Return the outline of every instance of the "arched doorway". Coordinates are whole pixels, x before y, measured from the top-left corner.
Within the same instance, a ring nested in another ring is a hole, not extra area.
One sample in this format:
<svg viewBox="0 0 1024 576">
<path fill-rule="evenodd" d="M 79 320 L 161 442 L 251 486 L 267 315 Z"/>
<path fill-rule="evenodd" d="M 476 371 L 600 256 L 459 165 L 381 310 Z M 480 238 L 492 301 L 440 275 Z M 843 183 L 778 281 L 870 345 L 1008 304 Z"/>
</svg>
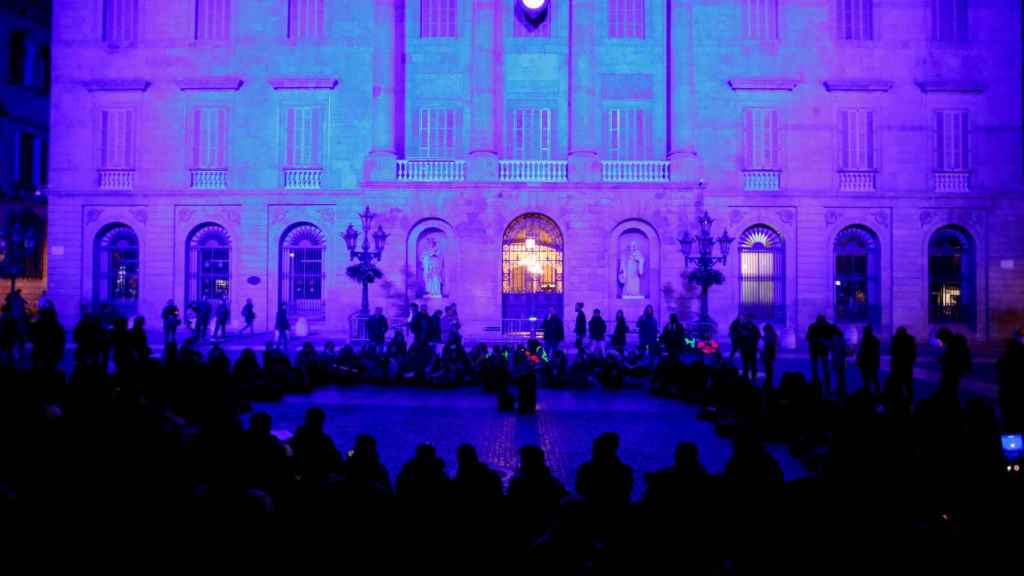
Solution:
<svg viewBox="0 0 1024 576">
<path fill-rule="evenodd" d="M 782 237 L 771 227 L 764 225 L 756 225 L 748 228 L 741 234 L 738 247 L 740 259 L 740 301 L 739 310 L 740 314 L 750 314 L 758 321 L 785 324 L 785 248 Z"/>
<path fill-rule="evenodd" d="M 227 231 L 220 225 L 208 223 L 196 227 L 189 235 L 187 242 L 185 302 L 186 306 L 195 301 L 204 301 L 217 300 L 222 301 L 230 307 L 230 265 L 231 247 Z"/>
<path fill-rule="evenodd" d="M 504 233 L 502 247 L 502 327 L 504 333 L 529 333 L 535 324 L 537 328 L 551 308 L 561 315 L 563 311 L 563 242 L 561 233 L 556 223 L 545 215 L 529 213 L 518 217 L 509 224 Z"/>
<path fill-rule="evenodd" d="M 325 316 L 324 288 L 326 240 L 320 228 L 310 223 L 297 223 L 286 229 L 282 236 L 279 253 L 278 303 L 287 303 L 289 317 L 301 316 L 311 320 L 322 320 Z"/>
<path fill-rule="evenodd" d="M 109 306 L 112 312 L 118 315 L 129 317 L 136 314 L 140 290 L 140 255 L 138 238 L 134 230 L 125 224 L 115 223 L 106 226 L 97 233 L 94 246 L 94 277 L 93 297 L 94 307 L 99 310 Z"/>
<path fill-rule="evenodd" d="M 968 232 L 958 226 L 945 226 L 935 231 L 930 238 L 928 248 L 929 318 L 929 322 L 934 324 L 949 323 L 965 324 L 973 329 L 975 317 L 974 294 L 974 244 Z"/>
<path fill-rule="evenodd" d="M 870 323 L 878 327 L 881 318 L 880 271 L 880 253 L 878 237 L 872 230 L 860 225 L 853 225 L 845 228 L 838 233 L 834 242 L 834 269 L 835 321 L 841 323 Z"/>
</svg>

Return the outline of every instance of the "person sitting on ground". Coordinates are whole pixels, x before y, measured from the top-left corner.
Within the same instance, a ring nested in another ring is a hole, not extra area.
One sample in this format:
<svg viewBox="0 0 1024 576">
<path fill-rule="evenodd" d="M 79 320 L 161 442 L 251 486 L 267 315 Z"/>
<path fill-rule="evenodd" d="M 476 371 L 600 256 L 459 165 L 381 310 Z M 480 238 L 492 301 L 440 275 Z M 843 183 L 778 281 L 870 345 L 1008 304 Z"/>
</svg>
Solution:
<svg viewBox="0 0 1024 576">
<path fill-rule="evenodd" d="M 323 431 L 326 414 L 323 409 L 318 407 L 312 407 L 307 410 L 304 422 L 296 431 L 288 443 L 292 449 L 294 465 L 298 477 L 305 482 L 315 483 L 324 481 L 332 474 L 336 472 L 340 464 L 340 456 L 332 438 Z"/>
<path fill-rule="evenodd" d="M 684 500 L 699 499 L 707 492 L 706 485 L 709 479 L 709 475 L 705 467 L 700 463 L 698 446 L 691 442 L 681 442 L 676 446 L 674 465 L 646 475 L 647 487 L 643 501 L 654 509 L 665 507 L 678 507 Z"/>
<path fill-rule="evenodd" d="M 597 508 L 621 508 L 629 503 L 633 485 L 633 471 L 629 466 L 621 462 L 617 454 L 619 443 L 618 433 L 606 432 L 598 436 L 593 442 L 591 459 L 578 467 L 576 478 L 576 492 L 590 505 Z"/>
<path fill-rule="evenodd" d="M 508 491 L 508 506 L 513 513 L 520 532 L 531 539 L 543 533 L 550 525 L 562 501 L 568 494 L 561 482 L 553 476 L 545 461 L 544 451 L 536 445 L 524 445 L 519 450 L 519 466 L 510 481 Z"/>
<path fill-rule="evenodd" d="M 475 448 L 467 443 L 458 447 L 457 454 L 458 469 L 453 480 L 454 494 L 463 507 L 493 509 L 501 500 L 503 496 L 503 488 L 501 478 L 498 473 L 480 461 Z"/>
<path fill-rule="evenodd" d="M 424 443 L 417 446 L 414 458 L 405 464 L 396 479 L 396 495 L 405 505 L 414 507 L 431 506 L 435 507 L 441 506 L 446 502 L 449 495 L 449 479 L 444 469 L 444 462 L 437 456 L 436 451 L 432 445 Z"/>
<path fill-rule="evenodd" d="M 381 462 L 377 449 L 376 439 L 372 436 L 367 434 L 360 434 L 356 436 L 354 447 L 349 456 L 342 465 L 342 475 L 347 489 L 357 501 L 359 497 L 374 499 L 384 498 L 393 495 L 392 488 L 388 471 Z"/>
</svg>

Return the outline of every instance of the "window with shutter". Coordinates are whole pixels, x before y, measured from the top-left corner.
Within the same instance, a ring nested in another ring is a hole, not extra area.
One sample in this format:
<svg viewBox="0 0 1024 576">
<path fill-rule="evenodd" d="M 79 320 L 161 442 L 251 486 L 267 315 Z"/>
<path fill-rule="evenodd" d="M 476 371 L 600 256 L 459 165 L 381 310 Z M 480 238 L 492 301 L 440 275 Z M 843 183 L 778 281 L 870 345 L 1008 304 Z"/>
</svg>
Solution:
<svg viewBox="0 0 1024 576">
<path fill-rule="evenodd" d="M 873 110 L 853 109 L 840 111 L 840 169 L 847 171 L 871 171 L 877 169 L 874 123 L 875 119 Z"/>
<path fill-rule="evenodd" d="M 774 109 L 752 108 L 744 110 L 744 157 L 746 169 L 778 169 L 780 162 L 780 144 L 778 111 Z"/>
<path fill-rule="evenodd" d="M 961 172 L 969 170 L 969 147 L 967 114 L 966 110 L 941 110 L 935 112 L 936 169 L 940 171 Z"/>
<path fill-rule="evenodd" d="M 315 106 L 290 107 L 286 113 L 286 167 L 320 168 L 322 164 L 323 116 L 323 108 Z"/>
<path fill-rule="evenodd" d="M 457 37 L 457 0 L 420 0 L 420 34 L 421 38 Z"/>
<path fill-rule="evenodd" d="M 195 17 L 195 40 L 215 41 L 229 39 L 230 13 L 230 0 L 196 0 Z"/>
<path fill-rule="evenodd" d="M 630 38 L 641 39 L 645 37 L 645 0 L 609 0 L 608 6 L 609 38 Z"/>
<path fill-rule="evenodd" d="M 424 108 L 419 110 L 418 117 L 418 137 L 419 144 L 418 151 L 419 157 L 427 159 L 452 159 L 461 153 L 461 141 L 462 119 L 461 110 L 451 109 Z"/>
<path fill-rule="evenodd" d="M 133 144 L 133 111 L 125 109 L 111 109 L 101 111 L 101 140 L 100 167 L 106 169 L 132 169 L 133 156 L 132 152 Z"/>
<path fill-rule="evenodd" d="M 198 169 L 223 169 L 227 167 L 227 111 L 223 108 L 208 107 L 194 109 L 192 116 L 192 167 Z"/>
<path fill-rule="evenodd" d="M 778 0 L 744 0 L 744 36 L 751 39 L 766 40 L 778 40 Z"/>
<path fill-rule="evenodd" d="M 137 38 L 138 8 L 138 0 L 103 0 L 103 41 L 111 45 L 126 45 L 134 43 Z"/>
<path fill-rule="evenodd" d="M 839 38 L 843 40 L 864 41 L 873 40 L 873 0 L 838 0 L 838 24 Z"/>
<path fill-rule="evenodd" d="M 932 0 L 932 34 L 934 40 L 944 42 L 964 42 L 968 40 L 968 0 Z"/>
<path fill-rule="evenodd" d="M 552 110 L 548 108 L 521 108 L 512 110 L 510 114 L 511 152 L 512 159 L 521 160 L 550 160 L 552 156 Z"/>
<path fill-rule="evenodd" d="M 324 27 L 324 0 L 289 0 L 288 25 L 288 39 L 314 39 L 323 37 Z"/>
<path fill-rule="evenodd" d="M 638 108 L 614 108 L 607 111 L 606 118 L 607 128 L 606 132 L 607 138 L 606 148 L 608 159 L 613 160 L 650 160 L 653 156 L 653 132 L 651 128 L 650 114 L 649 110 Z"/>
</svg>

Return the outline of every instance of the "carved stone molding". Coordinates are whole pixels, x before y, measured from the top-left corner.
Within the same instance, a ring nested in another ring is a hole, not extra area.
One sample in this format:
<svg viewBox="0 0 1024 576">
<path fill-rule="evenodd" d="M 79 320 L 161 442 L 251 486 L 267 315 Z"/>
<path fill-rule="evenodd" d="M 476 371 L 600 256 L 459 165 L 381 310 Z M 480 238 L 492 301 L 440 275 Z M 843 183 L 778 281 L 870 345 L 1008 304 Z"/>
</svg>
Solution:
<svg viewBox="0 0 1024 576">
<path fill-rule="evenodd" d="M 783 224 L 790 225 L 793 223 L 794 217 L 794 210 L 789 209 L 778 210 L 777 214 L 780 220 Z"/>
<path fill-rule="evenodd" d="M 144 208 L 137 208 L 129 211 L 132 216 L 139 222 L 145 224 L 148 219 L 148 211 Z"/>
<path fill-rule="evenodd" d="M 957 224 L 977 229 L 984 226 L 985 214 L 983 210 L 965 209 L 923 209 L 919 216 L 920 223 L 922 228 L 926 228 L 935 223 L 940 226 L 950 224 Z"/>
<path fill-rule="evenodd" d="M 826 210 L 824 217 L 826 226 L 830 227 L 836 224 L 842 216 L 844 214 L 840 211 L 834 210 Z"/>
<path fill-rule="evenodd" d="M 274 90 L 297 90 L 301 89 L 326 90 L 332 90 L 338 85 L 338 80 L 333 78 L 317 77 L 286 77 L 282 78 L 273 78 L 268 81 Z"/>
<path fill-rule="evenodd" d="M 893 81 L 874 79 L 831 79 L 823 82 L 825 89 L 829 92 L 888 92 L 893 86 Z"/>
<path fill-rule="evenodd" d="M 191 221 L 195 215 L 197 211 L 192 208 L 181 208 L 178 213 L 178 221 L 182 223 L 187 223 Z"/>
<path fill-rule="evenodd" d="M 890 225 L 890 216 L 888 210 L 881 209 L 879 210 L 875 210 L 871 212 L 875 223 L 888 229 Z"/>
<path fill-rule="evenodd" d="M 923 93 L 956 93 L 979 94 L 986 91 L 987 85 L 981 81 L 961 79 L 926 79 L 914 81 L 915 83 Z"/>
<path fill-rule="evenodd" d="M 214 76 L 208 77 L 189 78 L 177 80 L 177 84 L 180 90 L 185 91 L 197 90 L 218 91 L 238 91 L 243 84 L 243 79 L 238 77 Z"/>
<path fill-rule="evenodd" d="M 729 87 L 734 91 L 792 91 L 796 86 L 800 84 L 800 80 L 793 78 L 736 78 L 728 80 Z"/>
<path fill-rule="evenodd" d="M 104 79 L 90 80 L 83 83 L 89 92 L 108 91 L 132 91 L 143 92 L 147 90 L 151 83 L 145 79 L 131 78 L 125 79 Z"/>
<path fill-rule="evenodd" d="M 103 208 L 91 208 L 86 211 L 86 224 L 91 223 L 97 221 L 103 213 Z"/>
</svg>

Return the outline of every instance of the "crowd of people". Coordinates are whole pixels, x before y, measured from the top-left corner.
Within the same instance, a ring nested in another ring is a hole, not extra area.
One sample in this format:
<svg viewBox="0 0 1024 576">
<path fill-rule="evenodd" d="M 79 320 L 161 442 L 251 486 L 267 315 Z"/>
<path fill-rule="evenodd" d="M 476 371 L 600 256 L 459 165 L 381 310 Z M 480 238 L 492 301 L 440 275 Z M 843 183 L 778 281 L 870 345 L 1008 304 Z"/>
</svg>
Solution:
<svg viewBox="0 0 1024 576">
<path fill-rule="evenodd" d="M 1019 332 L 999 359 L 999 402 L 959 398 L 957 383 L 971 365 L 963 336 L 943 331 L 940 391 L 926 399 L 911 396 L 916 343 L 902 328 L 891 340 L 892 366 L 882 386 L 878 382 L 880 341 L 866 329 L 856 354 L 836 343 L 836 328 L 820 317 L 806 332 L 813 374 L 788 371 L 775 386 L 771 372 L 778 336 L 743 317 L 729 331 L 743 367 L 734 367 L 731 356 L 693 349 L 677 317 L 660 330 L 651 310 L 636 323 L 639 346 L 624 345 L 625 318 L 616 314 L 610 350 L 600 345 L 608 330 L 597 310 L 587 320 L 580 303 L 574 327 L 576 354 L 566 353 L 555 312 L 544 320 L 543 338 L 514 346 L 464 346 L 456 308 L 429 314 L 416 306 L 409 315 L 410 342 L 399 329 L 387 340 L 387 320 L 379 308 L 367 324 L 369 345 L 315 348 L 306 342 L 292 359 L 286 348 L 269 343 L 260 358 L 247 348 L 233 362 L 216 341 L 204 352 L 194 334 L 180 346 L 170 337 L 159 357 L 149 348 L 143 319 L 105 321 L 86 311 L 72 331 L 74 358 L 64 361 L 66 333 L 51 305 L 41 305 L 35 322 L 28 322 L 21 295 L 11 295 L 0 316 L 0 427 L 0 514 L 91 517 L 190 518 L 320 517 L 334 519 L 330 532 L 352 550 L 405 551 L 375 556 L 378 565 L 409 568 L 467 562 L 465 551 L 485 552 L 504 570 L 533 569 L 542 572 L 617 573 L 653 571 L 667 563 L 702 573 L 762 573 L 770 569 L 830 571 L 841 555 L 845 568 L 945 569 L 958 551 L 1019 523 L 1021 479 L 1007 470 L 999 442 L 1000 431 L 1021 429 L 1024 350 Z M 500 407 L 532 411 L 538 388 L 562 386 L 622 386 L 627 380 L 699 406 L 701 415 L 733 442 L 732 457 L 722 473 L 708 473 L 694 444 L 680 442 L 670 467 L 641 476 L 618 456 L 619 435 L 606 433 L 594 439 L 592 458 L 577 469 L 571 490 L 550 472 L 541 446 L 520 446 L 518 469 L 506 479 L 482 462 L 472 445 L 459 447 L 455 467 L 449 470 L 431 445 L 421 444 L 401 470 L 386 470 L 371 436 L 359 435 L 350 450 L 340 449 L 328 433 L 325 411 L 313 407 L 286 443 L 274 436 L 270 414 L 252 411 L 252 402 L 328 384 L 367 383 L 481 387 L 494 393 Z M 808 478 L 787 482 L 765 443 L 784 444 L 810 472 Z M 855 356 L 866 385 L 850 394 L 837 374 L 835 395 L 828 380 L 840 360 Z M 641 498 L 631 499 L 636 482 L 642 482 Z M 767 377 L 756 379 L 759 358 Z"/>
</svg>

